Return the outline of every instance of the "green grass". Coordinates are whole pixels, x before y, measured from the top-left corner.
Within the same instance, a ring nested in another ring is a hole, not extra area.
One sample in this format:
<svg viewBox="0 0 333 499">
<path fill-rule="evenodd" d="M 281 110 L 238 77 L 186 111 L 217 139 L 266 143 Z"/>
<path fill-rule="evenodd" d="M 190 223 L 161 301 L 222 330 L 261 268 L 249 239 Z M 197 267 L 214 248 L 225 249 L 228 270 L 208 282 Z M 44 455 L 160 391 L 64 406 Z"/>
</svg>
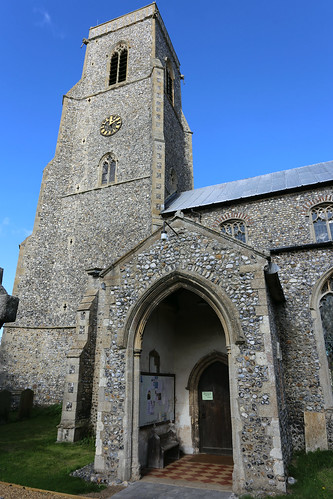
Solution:
<svg viewBox="0 0 333 499">
<path fill-rule="evenodd" d="M 308 454 L 302 453 L 297 454 L 289 471 L 289 474 L 297 479 L 297 483 L 290 488 L 292 492 L 292 497 L 296 499 L 333 499 L 333 451 L 317 451 Z"/>
<path fill-rule="evenodd" d="M 293 460 L 292 464 L 289 468 L 289 475 L 294 477 L 298 483 L 288 487 L 288 496 L 283 495 L 275 496 L 275 499 L 306 499 L 333 499 L 333 451 L 318 451 L 305 454 L 304 452 L 296 454 Z M 240 499 L 249 499 L 254 496 L 249 495 L 243 495 Z"/>
<path fill-rule="evenodd" d="M 89 464 L 94 458 L 94 443 L 92 439 L 88 439 L 75 443 L 56 443 L 57 425 L 60 421 L 61 409 L 58 405 L 47 408 L 37 408 L 33 410 L 31 418 L 23 421 L 15 421 L 15 415 L 11 414 L 10 423 L 0 425 L 0 481 L 8 482 L 26 486 L 73 494 L 82 494 L 95 491 L 99 491 L 104 487 L 69 476 L 70 472 Z"/>
</svg>

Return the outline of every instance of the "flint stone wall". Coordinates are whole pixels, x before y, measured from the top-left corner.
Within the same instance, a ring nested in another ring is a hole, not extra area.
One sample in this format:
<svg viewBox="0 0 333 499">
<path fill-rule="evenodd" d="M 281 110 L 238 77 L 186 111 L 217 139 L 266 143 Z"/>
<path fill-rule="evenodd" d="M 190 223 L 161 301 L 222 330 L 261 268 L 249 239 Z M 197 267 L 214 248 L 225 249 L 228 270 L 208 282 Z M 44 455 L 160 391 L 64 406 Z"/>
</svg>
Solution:
<svg viewBox="0 0 333 499">
<path fill-rule="evenodd" d="M 244 219 L 247 227 L 248 244 L 262 250 L 285 246 L 292 246 L 315 242 L 311 229 L 311 222 L 309 218 L 309 207 L 333 198 L 332 186 L 313 188 L 299 192 L 288 192 L 264 198 L 231 202 L 221 206 L 197 209 L 195 215 L 189 212 L 185 215 L 191 218 L 200 215 L 200 220 L 203 225 L 219 230 L 220 224 L 227 219 L 238 218 Z"/>
<path fill-rule="evenodd" d="M 332 244 L 327 242 L 327 247 L 299 250 L 295 249 L 272 254 L 272 260 L 280 267 L 279 276 L 287 303 L 278 307 L 276 317 L 278 328 L 278 336 L 281 343 L 283 375 L 288 413 L 284 411 L 284 420 L 290 427 L 294 449 L 304 449 L 304 411 L 322 412 L 330 408 L 330 403 L 325 402 L 319 373 L 320 369 L 320 357 L 314 324 L 310 308 L 310 301 L 318 280 L 333 267 L 332 260 Z M 332 188 L 324 187 L 267 198 L 242 202 L 220 207 L 200 210 L 201 223 L 218 230 L 223 220 L 241 217 L 247 224 L 248 243 L 264 250 L 268 250 L 280 247 L 298 246 L 315 242 L 309 216 L 309 208 L 314 205 L 332 199 Z M 327 434 L 332 434 L 331 417 L 327 415 Z M 199 215 L 185 214 L 197 221 Z"/>
<path fill-rule="evenodd" d="M 5 329 L 1 355 L 8 374 L 5 381 L 10 389 L 31 387 L 36 393 L 36 401 L 45 403 L 49 400 L 61 400 L 64 387 L 65 363 L 64 354 L 72 344 L 70 328 L 75 328 L 76 311 L 88 283 L 86 268 L 104 268 L 130 250 L 152 232 L 152 175 L 154 156 L 152 119 L 158 112 L 153 105 L 153 90 L 152 72 L 156 53 L 165 63 L 165 56 L 171 57 L 176 69 L 179 64 L 161 19 L 153 16 L 157 6 L 151 5 L 132 14 L 91 29 L 87 46 L 82 78 L 64 97 L 62 115 L 55 157 L 45 168 L 36 215 L 33 233 L 21 244 L 14 289 L 20 300 L 15 330 Z M 176 70 L 175 109 L 166 104 L 161 125 L 161 145 L 164 139 L 168 150 L 167 169 L 173 166 L 177 169 L 180 185 L 184 189 L 192 187 L 190 141 L 184 138 L 183 128 L 188 128 L 181 111 L 180 80 Z M 110 55 L 119 41 L 129 43 L 127 80 L 110 88 L 108 84 Z M 114 184 L 100 187 L 100 159 L 111 151 L 117 159 L 116 180 Z M 115 136 L 105 138 L 100 133 L 100 123 L 111 114 L 119 114 L 122 118 L 122 126 Z M 46 354 L 38 357 L 40 366 L 35 366 L 36 341 L 41 341 L 41 350 Z M 58 345 L 54 347 L 54 327 L 65 332 L 58 336 Z M 27 359 L 24 371 L 19 357 Z M 160 188 L 163 193 L 163 170 Z M 50 377 L 51 385 L 45 381 Z"/>
<path fill-rule="evenodd" d="M 63 395 L 66 360 L 66 352 L 72 347 L 76 311 L 87 285 L 88 279 L 85 270 L 94 267 L 103 268 L 128 251 L 151 232 L 151 167 L 152 161 L 151 138 L 151 84 L 149 79 L 151 68 L 152 19 L 148 18 L 137 25 L 126 28 L 121 36 L 131 42 L 129 81 L 110 92 L 105 91 L 108 71 L 107 59 L 120 35 L 116 32 L 89 43 L 83 77 L 65 97 L 55 158 L 45 167 L 33 233 L 21 245 L 14 289 L 20 300 L 15 329 L 5 328 L 0 351 L 3 375 L 0 379 L 1 386 L 16 389 L 33 388 L 36 404 L 60 402 Z M 116 184 L 101 188 L 99 185 L 99 162 L 107 152 L 113 152 L 118 160 Z M 100 124 L 110 113 L 121 114 L 124 124 L 114 137 L 106 138 L 100 135 Z"/>
<path fill-rule="evenodd" d="M 125 386 L 126 374 L 124 360 L 124 350 L 119 346 L 123 341 L 127 318 L 133 306 L 155 282 L 165 279 L 174 272 L 186 272 L 205 281 L 213 283 L 223 291 L 237 308 L 246 344 L 239 346 L 239 353 L 235 359 L 229 359 L 236 364 L 238 400 L 237 404 L 242 426 L 240 436 L 242 444 L 236 452 L 240 452 L 245 474 L 245 489 L 251 491 L 254 483 L 262 485 L 263 490 L 283 490 L 284 483 L 279 424 L 277 418 L 277 404 L 274 394 L 275 375 L 271 363 L 271 342 L 263 269 L 266 261 L 264 256 L 228 238 L 222 238 L 199 228 L 186 231 L 181 224 L 175 226 L 178 236 L 168 231 L 169 241 L 156 240 L 145 245 L 130 256 L 122 260 L 101 279 L 106 286 L 103 310 L 99 309 L 99 321 L 109 332 L 109 345 L 101 351 L 100 377 L 100 402 L 97 420 L 97 460 L 99 464 L 103 462 L 107 473 L 111 476 L 117 476 L 119 463 L 124 451 L 124 436 L 130 430 L 124 426 L 124 402 L 127 395 Z"/>
<path fill-rule="evenodd" d="M 179 77 L 180 71 L 179 62 L 175 54 L 170 41 L 165 35 L 165 32 L 158 22 L 156 32 L 156 56 L 162 63 L 165 68 L 167 64 L 166 59 L 172 65 L 174 77 L 174 99 L 173 103 L 165 92 L 164 97 L 164 117 L 165 123 L 164 127 L 165 147 L 165 198 L 177 190 L 179 192 L 193 189 L 192 156 L 192 149 L 191 138 L 186 140 L 185 136 L 191 136 L 191 132 L 182 113 L 181 100 L 181 81 Z M 176 186 L 172 186 L 171 172 L 173 169 L 176 173 L 177 179 Z M 186 131 L 184 136 L 183 130 Z"/>
<path fill-rule="evenodd" d="M 28 334 L 23 330 L 7 327 L 6 332 L 2 339 L 0 353 L 0 382 L 1 386 L 10 390 L 13 386 L 17 392 L 30 387 L 34 392 L 34 404 L 39 405 L 58 404 L 62 402 L 66 371 L 66 353 L 72 347 L 75 337 L 75 328 L 42 330 L 34 329 L 28 330 Z"/>
<path fill-rule="evenodd" d="M 269 292 L 268 292 L 267 300 L 269 312 L 269 320 L 271 332 L 272 350 L 273 354 L 272 359 L 272 368 L 274 367 L 276 378 L 276 389 L 279 418 L 279 425 L 281 434 L 282 452 L 284 463 L 287 470 L 292 454 L 292 443 L 291 432 L 289 426 L 289 412 L 287 402 L 284 375 L 285 365 L 284 367 L 281 346 L 281 340 L 278 325 L 278 318 L 284 305 L 283 303 L 274 303 Z"/>
<path fill-rule="evenodd" d="M 284 368 L 284 377 L 289 416 L 289 427 L 292 434 L 294 450 L 304 449 L 304 411 L 324 412 L 327 406 L 325 402 L 320 375 L 320 354 L 310 308 L 310 299 L 317 281 L 332 265 L 332 250 L 317 249 L 319 250 L 291 252 L 275 255 L 274 259 L 280 268 L 279 274 L 286 298 L 286 302 L 279 315 L 278 322 Z"/>
</svg>

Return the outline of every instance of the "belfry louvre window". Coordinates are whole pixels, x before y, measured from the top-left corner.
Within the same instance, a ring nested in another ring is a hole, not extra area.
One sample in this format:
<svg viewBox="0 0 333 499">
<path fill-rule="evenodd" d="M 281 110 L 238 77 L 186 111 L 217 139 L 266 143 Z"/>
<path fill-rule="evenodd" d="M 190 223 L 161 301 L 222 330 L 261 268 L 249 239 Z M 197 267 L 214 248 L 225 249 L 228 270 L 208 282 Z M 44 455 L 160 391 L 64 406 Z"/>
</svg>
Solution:
<svg viewBox="0 0 333 499">
<path fill-rule="evenodd" d="M 174 80 L 172 67 L 170 61 L 167 61 L 166 67 L 165 70 L 165 88 L 166 92 L 172 103 L 173 105 L 174 101 Z"/>
<path fill-rule="evenodd" d="M 314 235 L 316 242 L 333 241 L 333 204 L 322 204 L 315 207 L 311 210 L 311 217 L 314 231 Z"/>
<path fill-rule="evenodd" d="M 172 101 L 173 99 L 173 81 L 169 70 L 167 67 L 166 74 L 166 90 L 167 94 Z"/>
<path fill-rule="evenodd" d="M 127 68 L 128 50 L 126 46 L 121 45 L 116 48 L 111 57 L 110 72 L 109 81 L 109 85 L 113 85 L 121 82 L 126 81 L 127 73 Z"/>
<path fill-rule="evenodd" d="M 243 242 L 247 242 L 247 235 L 245 223 L 241 220 L 229 220 L 225 222 L 220 225 L 222 234 L 226 234 L 230 236 Z"/>
<path fill-rule="evenodd" d="M 111 184 L 115 182 L 116 174 L 116 161 L 113 155 L 111 154 L 107 154 L 102 158 L 101 163 L 101 167 L 100 184 L 103 185 L 107 185 Z"/>
</svg>

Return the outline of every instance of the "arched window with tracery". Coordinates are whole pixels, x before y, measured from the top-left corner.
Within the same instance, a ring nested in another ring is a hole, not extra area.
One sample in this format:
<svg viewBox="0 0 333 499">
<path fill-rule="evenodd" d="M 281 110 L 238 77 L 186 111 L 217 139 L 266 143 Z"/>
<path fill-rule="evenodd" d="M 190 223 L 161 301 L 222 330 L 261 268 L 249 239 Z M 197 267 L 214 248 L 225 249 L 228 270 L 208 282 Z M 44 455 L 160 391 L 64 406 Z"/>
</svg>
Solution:
<svg viewBox="0 0 333 499">
<path fill-rule="evenodd" d="M 247 242 L 247 233 L 246 226 L 243 220 L 239 219 L 231 219 L 233 220 L 228 220 L 224 222 L 220 225 L 221 231 L 222 234 L 226 234 L 234 238 L 243 242 Z"/>
<path fill-rule="evenodd" d="M 332 273 L 328 279 L 325 282 L 321 290 L 321 298 L 319 304 L 320 313 L 324 338 L 326 355 L 330 372 L 331 380 L 331 384 L 333 384 L 333 274 Z"/>
<path fill-rule="evenodd" d="M 109 185 L 115 183 L 116 179 L 116 171 L 117 163 L 116 159 L 112 153 L 109 153 L 104 156 L 103 157 L 100 163 L 100 185 L 104 186 Z"/>
<path fill-rule="evenodd" d="M 333 240 L 333 203 L 325 203 L 316 206 L 311 209 L 311 217 L 313 229 L 314 238 L 316 242 L 324 242 Z"/>
<path fill-rule="evenodd" d="M 119 44 L 111 55 L 109 82 L 110 86 L 118 83 L 126 81 L 127 75 L 127 67 L 128 53 L 128 49 L 126 44 Z"/>
</svg>

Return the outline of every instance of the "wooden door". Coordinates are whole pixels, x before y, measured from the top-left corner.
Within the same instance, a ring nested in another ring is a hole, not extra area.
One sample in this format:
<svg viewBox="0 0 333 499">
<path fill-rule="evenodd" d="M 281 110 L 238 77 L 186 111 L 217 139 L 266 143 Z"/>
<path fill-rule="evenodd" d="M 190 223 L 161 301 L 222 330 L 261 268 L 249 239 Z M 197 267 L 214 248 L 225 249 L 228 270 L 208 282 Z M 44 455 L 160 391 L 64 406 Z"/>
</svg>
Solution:
<svg viewBox="0 0 333 499">
<path fill-rule="evenodd" d="M 198 390 L 199 406 L 199 424 L 200 446 L 200 452 L 212 454 L 232 454 L 232 431 L 231 426 L 230 403 L 228 366 L 220 362 L 215 362 L 207 367 L 200 377 Z"/>
</svg>

